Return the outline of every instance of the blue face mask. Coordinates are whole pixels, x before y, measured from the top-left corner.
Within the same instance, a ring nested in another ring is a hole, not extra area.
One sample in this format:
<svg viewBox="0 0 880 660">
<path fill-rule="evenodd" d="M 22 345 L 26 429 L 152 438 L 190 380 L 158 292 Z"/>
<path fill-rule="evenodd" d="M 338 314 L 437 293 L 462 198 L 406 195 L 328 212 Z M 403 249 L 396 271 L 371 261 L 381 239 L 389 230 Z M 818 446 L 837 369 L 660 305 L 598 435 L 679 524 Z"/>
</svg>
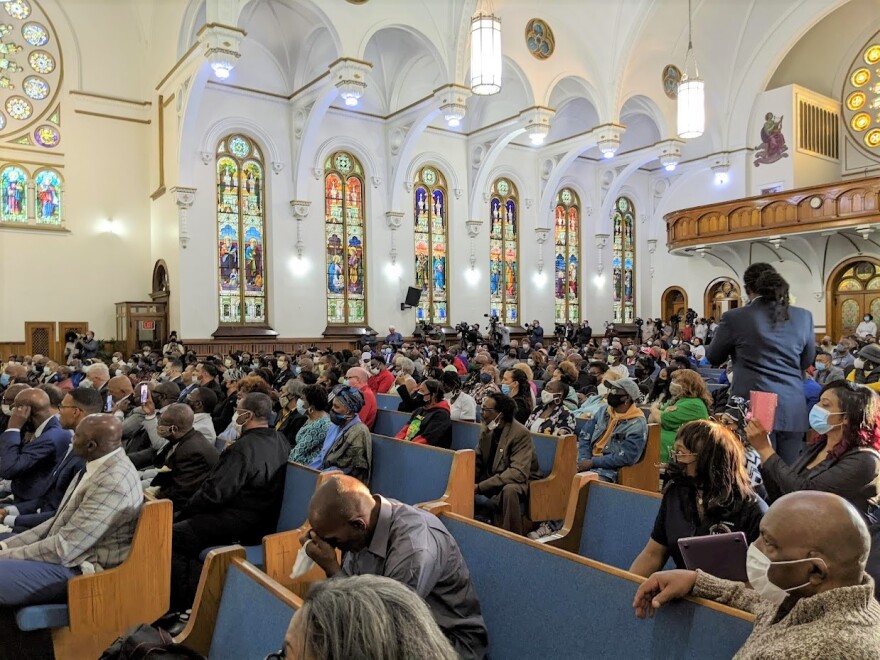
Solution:
<svg viewBox="0 0 880 660">
<path fill-rule="evenodd" d="M 330 411 L 329 416 L 330 421 L 335 425 L 340 427 L 344 427 L 349 421 L 346 416 L 338 414 L 334 411 Z"/>
<path fill-rule="evenodd" d="M 837 426 L 842 424 L 831 424 L 828 420 L 831 415 L 840 415 L 844 413 L 832 413 L 816 404 L 814 405 L 809 414 L 809 423 L 812 429 L 821 435 L 825 435 Z"/>
<path fill-rule="evenodd" d="M 302 371 L 300 366 L 296 366 L 294 372 L 295 370 L 295 373 L 298 377 L 301 373 L 301 371 Z"/>
<path fill-rule="evenodd" d="M 816 370 L 820 372 L 826 370 L 827 367 L 825 363 L 821 362 L 817 362 L 815 365 Z"/>
<path fill-rule="evenodd" d="M 501 384 L 500 388 L 503 395 L 509 396 L 511 391 L 511 389 L 510 385 L 506 384 Z"/>
<path fill-rule="evenodd" d="M 6 387 L 9 383 L 10 379 L 10 375 L 6 373 L 3 373 L 0 377 L 0 386 Z"/>
</svg>

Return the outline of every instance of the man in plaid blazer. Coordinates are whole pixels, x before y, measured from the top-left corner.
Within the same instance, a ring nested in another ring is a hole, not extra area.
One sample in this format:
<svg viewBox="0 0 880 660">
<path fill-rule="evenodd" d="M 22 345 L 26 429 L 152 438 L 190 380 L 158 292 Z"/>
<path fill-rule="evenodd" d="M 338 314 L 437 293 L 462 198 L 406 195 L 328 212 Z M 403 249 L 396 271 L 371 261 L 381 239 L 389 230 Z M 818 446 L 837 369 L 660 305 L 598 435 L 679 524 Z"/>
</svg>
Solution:
<svg viewBox="0 0 880 660">
<path fill-rule="evenodd" d="M 143 501 L 143 496 L 137 471 L 121 447 L 122 424 L 109 414 L 94 414 L 86 417 L 77 425 L 72 450 L 87 461 L 85 470 L 71 482 L 54 517 L 34 528 L 0 542 L 0 613 L 8 614 L 7 608 L 40 603 L 63 602 L 66 597 L 68 578 L 115 567 L 125 560 L 129 551 Z"/>
</svg>

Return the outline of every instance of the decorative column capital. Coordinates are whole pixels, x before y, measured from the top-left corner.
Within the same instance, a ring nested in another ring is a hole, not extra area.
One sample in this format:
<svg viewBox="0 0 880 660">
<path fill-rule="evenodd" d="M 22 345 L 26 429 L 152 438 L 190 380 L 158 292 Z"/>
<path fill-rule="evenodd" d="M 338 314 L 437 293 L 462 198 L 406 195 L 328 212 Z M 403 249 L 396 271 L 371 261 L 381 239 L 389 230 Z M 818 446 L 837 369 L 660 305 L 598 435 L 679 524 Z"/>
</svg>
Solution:
<svg viewBox="0 0 880 660">
<path fill-rule="evenodd" d="M 596 247 L 600 250 L 603 250 L 607 245 L 608 241 L 610 237 L 610 234 L 595 234 L 594 238 Z"/>
<path fill-rule="evenodd" d="M 339 91 L 341 97 L 347 106 L 356 106 L 367 89 L 367 77 L 374 65 L 367 62 L 351 58 L 339 58 L 328 67 L 333 83 Z"/>
<path fill-rule="evenodd" d="M 240 44 L 245 35 L 244 31 L 236 27 L 215 23 L 204 25 L 197 35 L 197 39 L 204 49 L 204 54 L 218 79 L 227 79 L 241 55 Z"/>
<path fill-rule="evenodd" d="M 305 200 L 291 200 L 289 204 L 292 215 L 298 221 L 306 220 L 308 218 L 310 211 L 311 201 Z"/>
<path fill-rule="evenodd" d="M 647 241 L 647 245 L 649 253 L 653 255 L 656 251 L 658 240 L 656 239 L 648 239 Z"/>
<path fill-rule="evenodd" d="M 534 229 L 536 237 L 536 241 L 539 245 L 543 245 L 546 243 L 550 229 L 548 228 L 538 228 Z"/>
<path fill-rule="evenodd" d="M 196 191 L 198 190 L 196 188 L 182 187 L 172 187 L 170 191 L 174 196 L 174 199 L 177 206 L 182 209 L 188 209 L 193 205 Z"/>
<path fill-rule="evenodd" d="M 479 234 L 480 229 L 483 223 L 481 220 L 469 220 L 465 222 L 466 226 L 467 233 L 470 238 L 476 238 Z"/>
<path fill-rule="evenodd" d="M 404 212 L 391 211 L 385 212 L 386 226 L 393 232 L 400 228 L 404 216 Z"/>
</svg>

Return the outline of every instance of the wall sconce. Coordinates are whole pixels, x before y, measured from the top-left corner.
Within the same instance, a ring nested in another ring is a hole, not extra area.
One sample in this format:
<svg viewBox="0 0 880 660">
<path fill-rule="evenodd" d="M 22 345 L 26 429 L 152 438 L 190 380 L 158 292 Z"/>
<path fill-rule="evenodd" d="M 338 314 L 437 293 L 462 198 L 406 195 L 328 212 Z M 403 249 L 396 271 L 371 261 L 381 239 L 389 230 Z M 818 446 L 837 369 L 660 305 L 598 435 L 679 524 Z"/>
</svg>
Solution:
<svg viewBox="0 0 880 660">
<path fill-rule="evenodd" d="M 723 153 L 713 157 L 711 163 L 711 168 L 714 173 L 714 181 L 716 185 L 723 185 L 727 183 L 729 179 L 729 159 L 727 154 Z"/>
<path fill-rule="evenodd" d="M 599 258 L 596 267 L 598 276 L 602 275 L 604 268 L 602 260 L 603 249 L 606 247 L 610 236 L 609 234 L 595 234 L 594 238 L 596 247 L 599 251 Z"/>
<path fill-rule="evenodd" d="M 538 245 L 539 256 L 537 265 L 538 267 L 538 274 L 543 274 L 544 261 L 543 258 L 543 247 L 547 239 L 549 232 L 549 228 L 536 228 L 535 231 L 536 237 L 536 241 Z"/>
<path fill-rule="evenodd" d="M 357 106 L 367 88 L 367 76 L 372 68 L 372 64 L 349 58 L 341 58 L 331 65 L 329 69 L 335 85 L 346 106 L 352 107 Z"/>
</svg>

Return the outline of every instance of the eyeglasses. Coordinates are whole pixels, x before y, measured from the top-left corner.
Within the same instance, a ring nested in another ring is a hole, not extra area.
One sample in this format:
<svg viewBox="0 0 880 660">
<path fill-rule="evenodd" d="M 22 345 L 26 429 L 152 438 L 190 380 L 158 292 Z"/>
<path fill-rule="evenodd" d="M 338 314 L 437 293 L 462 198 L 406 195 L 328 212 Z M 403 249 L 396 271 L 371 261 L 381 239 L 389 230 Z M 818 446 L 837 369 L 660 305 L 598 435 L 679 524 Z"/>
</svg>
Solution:
<svg viewBox="0 0 880 660">
<path fill-rule="evenodd" d="M 72 405 L 67 405 L 59 404 L 58 408 L 61 409 L 82 409 L 78 407 L 80 406 Z"/>
<path fill-rule="evenodd" d="M 677 459 L 684 457 L 691 456 L 696 456 L 696 453 L 680 450 L 672 450 L 671 455 Z"/>
<path fill-rule="evenodd" d="M 277 651 L 269 654 L 265 656 L 264 660 L 285 660 L 285 650 L 281 649 Z"/>
<path fill-rule="evenodd" d="M 481 406 L 480 409 L 481 413 L 485 413 L 489 412 L 489 413 L 497 411 L 497 409 L 495 408 L 486 408 Z"/>
</svg>

